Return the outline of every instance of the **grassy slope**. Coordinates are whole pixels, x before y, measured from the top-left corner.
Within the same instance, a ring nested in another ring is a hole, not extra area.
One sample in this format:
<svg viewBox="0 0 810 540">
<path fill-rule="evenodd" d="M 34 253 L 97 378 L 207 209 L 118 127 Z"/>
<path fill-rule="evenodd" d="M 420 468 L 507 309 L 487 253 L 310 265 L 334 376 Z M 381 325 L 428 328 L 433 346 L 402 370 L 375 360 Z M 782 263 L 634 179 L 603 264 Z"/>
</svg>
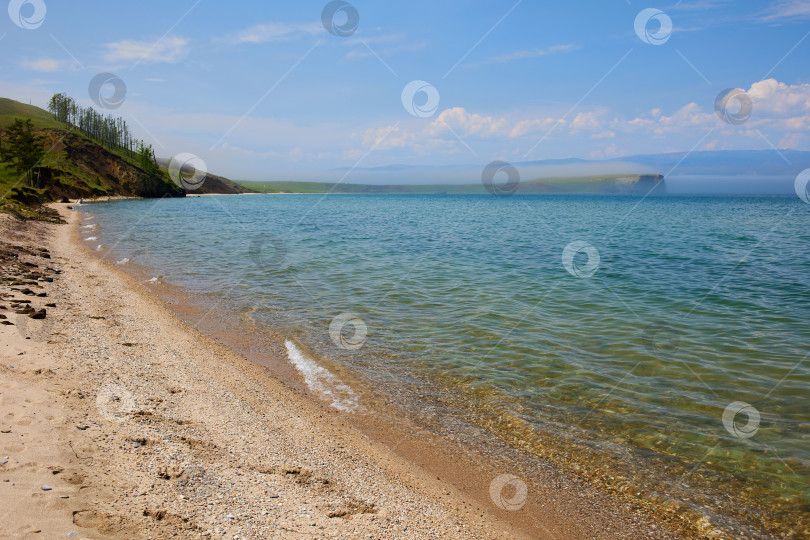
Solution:
<svg viewBox="0 0 810 540">
<path fill-rule="evenodd" d="M 21 103 L 7 98 L 0 98 L 0 128 L 7 128 L 16 118 L 31 119 L 35 126 L 39 128 L 62 128 L 61 124 L 55 121 L 50 113 L 38 107 Z"/>
</svg>

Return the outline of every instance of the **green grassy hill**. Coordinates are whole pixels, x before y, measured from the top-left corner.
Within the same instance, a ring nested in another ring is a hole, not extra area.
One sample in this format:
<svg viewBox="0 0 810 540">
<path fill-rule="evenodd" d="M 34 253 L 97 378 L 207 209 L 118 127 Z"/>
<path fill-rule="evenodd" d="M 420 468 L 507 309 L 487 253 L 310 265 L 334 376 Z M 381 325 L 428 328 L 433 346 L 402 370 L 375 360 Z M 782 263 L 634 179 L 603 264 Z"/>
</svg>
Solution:
<svg viewBox="0 0 810 540">
<path fill-rule="evenodd" d="M 54 120 L 52 114 L 36 106 L 25 104 L 6 98 L 0 98 L 0 128 L 6 129 L 16 118 L 26 118 L 31 119 L 35 126 L 39 128 L 50 128 L 59 129 L 64 127 Z"/>
</svg>

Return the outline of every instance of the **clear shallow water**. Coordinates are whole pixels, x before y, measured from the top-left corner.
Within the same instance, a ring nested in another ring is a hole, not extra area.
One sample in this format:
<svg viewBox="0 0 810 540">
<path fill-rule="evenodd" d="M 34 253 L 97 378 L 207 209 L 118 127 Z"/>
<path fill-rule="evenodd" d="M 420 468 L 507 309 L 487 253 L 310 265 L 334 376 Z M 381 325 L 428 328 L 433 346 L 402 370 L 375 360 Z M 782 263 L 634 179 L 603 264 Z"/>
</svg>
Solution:
<svg viewBox="0 0 810 540">
<path fill-rule="evenodd" d="M 428 413 L 437 400 L 502 439 L 620 492 L 628 493 L 700 522 L 702 515 L 718 528 L 799 532 L 810 526 L 810 360 L 804 361 L 810 349 L 810 207 L 794 197 L 679 197 L 647 198 L 584 196 L 321 196 L 285 195 L 127 201 L 84 207 L 100 224 L 100 241 L 115 257 L 158 269 L 164 280 L 188 288 L 209 301 L 218 299 L 330 361 L 344 363 L 393 394 L 414 395 Z M 360 348 L 351 348 L 354 325 L 345 325 L 342 349 L 329 336 L 332 318 L 348 311 L 363 321 L 368 333 Z M 584 253 L 573 258 L 574 274 L 565 269 L 562 251 L 572 242 L 587 242 L 599 253 L 599 267 L 588 267 Z M 735 401 L 752 406 L 760 423 L 746 413 L 723 412 Z"/>
</svg>

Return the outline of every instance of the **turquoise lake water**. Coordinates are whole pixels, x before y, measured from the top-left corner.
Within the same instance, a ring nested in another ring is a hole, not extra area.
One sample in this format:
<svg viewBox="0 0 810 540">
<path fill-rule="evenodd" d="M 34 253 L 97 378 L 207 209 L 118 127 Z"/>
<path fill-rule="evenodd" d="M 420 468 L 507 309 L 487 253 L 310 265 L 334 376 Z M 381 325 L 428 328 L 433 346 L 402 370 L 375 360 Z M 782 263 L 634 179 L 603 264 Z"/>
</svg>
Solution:
<svg viewBox="0 0 810 540">
<path fill-rule="evenodd" d="M 86 206 L 82 231 L 89 245 L 112 251 L 111 257 L 150 267 L 164 280 L 207 298 L 220 297 L 233 312 L 244 312 L 326 362 L 343 364 L 389 393 L 417 396 L 402 403 L 439 401 L 502 440 L 616 490 L 666 506 L 671 498 L 704 516 L 720 529 L 778 534 L 810 529 L 810 210 L 798 197 L 666 197 L 580 196 L 278 195 L 126 201 Z M 336 406 L 352 411 L 356 395 L 311 365 L 298 365 Z"/>
</svg>

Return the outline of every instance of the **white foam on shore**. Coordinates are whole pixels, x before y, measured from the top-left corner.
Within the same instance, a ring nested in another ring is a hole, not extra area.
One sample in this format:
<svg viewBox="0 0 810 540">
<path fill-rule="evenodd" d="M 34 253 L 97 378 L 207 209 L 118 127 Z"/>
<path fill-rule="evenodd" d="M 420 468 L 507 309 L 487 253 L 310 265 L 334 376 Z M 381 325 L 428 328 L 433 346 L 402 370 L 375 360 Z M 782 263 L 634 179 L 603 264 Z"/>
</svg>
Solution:
<svg viewBox="0 0 810 540">
<path fill-rule="evenodd" d="M 153 277 L 145 282 L 150 283 L 158 282 L 159 281 L 159 277 Z"/>
<path fill-rule="evenodd" d="M 91 236 L 83 239 L 85 240 L 83 241 L 94 241 L 98 239 L 96 236 Z"/>
<path fill-rule="evenodd" d="M 80 228 L 85 229 L 91 229 L 96 228 L 99 226 L 96 224 L 87 224 L 89 225 L 84 225 Z"/>
<path fill-rule="evenodd" d="M 313 360 L 305 356 L 301 350 L 291 340 L 285 340 L 289 360 L 303 376 L 309 388 L 326 399 L 331 401 L 331 406 L 341 411 L 354 412 L 360 407 L 356 393 L 331 372 L 327 369 L 319 365 Z"/>
<path fill-rule="evenodd" d="M 116 265 L 121 265 L 126 264 L 130 262 L 130 259 L 128 258 L 124 258 L 115 262 Z"/>
</svg>

